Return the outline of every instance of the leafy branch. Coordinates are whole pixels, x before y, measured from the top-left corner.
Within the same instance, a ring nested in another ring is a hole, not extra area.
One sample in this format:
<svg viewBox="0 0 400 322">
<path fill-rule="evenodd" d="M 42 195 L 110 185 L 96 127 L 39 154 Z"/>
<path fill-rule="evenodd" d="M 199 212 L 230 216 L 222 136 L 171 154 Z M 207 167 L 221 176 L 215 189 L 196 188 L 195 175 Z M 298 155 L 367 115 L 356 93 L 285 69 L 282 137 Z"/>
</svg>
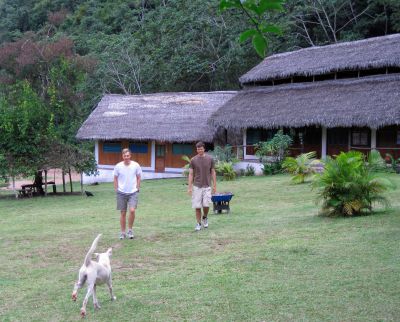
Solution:
<svg viewBox="0 0 400 322">
<path fill-rule="evenodd" d="M 254 28 L 248 29 L 241 33 L 239 37 L 239 42 L 243 42 L 251 38 L 252 40 L 252 44 L 258 55 L 263 58 L 266 56 L 266 52 L 268 45 L 267 35 L 272 33 L 273 34 L 281 35 L 282 33 L 281 29 L 277 26 L 273 24 L 269 24 L 264 21 L 265 15 L 267 11 L 283 11 L 283 4 L 284 0 L 220 0 L 220 10 L 223 11 L 229 9 L 239 9 L 250 21 Z"/>
</svg>

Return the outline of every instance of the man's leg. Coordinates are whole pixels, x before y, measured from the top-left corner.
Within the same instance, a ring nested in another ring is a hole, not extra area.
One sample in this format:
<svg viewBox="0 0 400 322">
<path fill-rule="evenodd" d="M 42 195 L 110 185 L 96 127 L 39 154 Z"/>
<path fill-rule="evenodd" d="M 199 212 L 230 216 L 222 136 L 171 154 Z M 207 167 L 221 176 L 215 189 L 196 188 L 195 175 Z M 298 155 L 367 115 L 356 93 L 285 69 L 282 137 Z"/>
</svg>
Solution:
<svg viewBox="0 0 400 322">
<path fill-rule="evenodd" d="M 129 239 L 134 239 L 133 226 L 135 218 L 135 211 L 137 206 L 138 200 L 138 194 L 137 192 L 129 196 L 128 203 L 129 209 L 128 228 L 128 233 L 127 235 Z"/>
<path fill-rule="evenodd" d="M 130 214 L 128 220 L 128 229 L 131 230 L 132 230 L 135 218 L 135 208 L 130 208 Z"/>
<path fill-rule="evenodd" d="M 201 208 L 195 208 L 196 219 L 197 223 L 195 229 L 195 231 L 197 231 L 201 230 Z"/>
<path fill-rule="evenodd" d="M 207 218 L 209 210 L 209 207 L 203 207 L 203 215 L 202 219 L 203 225 L 204 228 L 208 228 L 208 218 Z"/>
<path fill-rule="evenodd" d="M 196 211 L 195 209 L 197 223 L 201 223 L 201 208 L 196 208 Z"/>
<path fill-rule="evenodd" d="M 126 216 L 127 206 L 127 202 L 124 195 L 117 192 L 117 209 L 120 210 L 120 228 L 121 230 L 119 239 L 124 239 L 126 235 Z"/>
<path fill-rule="evenodd" d="M 204 228 L 208 228 L 208 218 L 207 218 L 209 211 L 209 206 L 211 202 L 211 188 L 209 187 L 204 189 L 203 190 L 202 200 L 203 210 L 203 215 L 202 220 L 203 226 Z"/>
<path fill-rule="evenodd" d="M 126 231 L 126 210 L 121 210 L 120 221 L 121 233 L 125 233 Z"/>
</svg>

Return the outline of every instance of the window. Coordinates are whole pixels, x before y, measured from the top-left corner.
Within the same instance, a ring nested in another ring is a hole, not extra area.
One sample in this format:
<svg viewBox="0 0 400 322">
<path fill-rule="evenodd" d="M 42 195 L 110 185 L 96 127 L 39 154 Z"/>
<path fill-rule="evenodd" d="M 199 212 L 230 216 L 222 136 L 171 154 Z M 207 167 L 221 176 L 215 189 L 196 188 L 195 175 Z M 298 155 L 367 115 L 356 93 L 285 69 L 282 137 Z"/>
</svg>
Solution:
<svg viewBox="0 0 400 322">
<path fill-rule="evenodd" d="M 369 130 L 365 129 L 360 129 L 362 130 L 354 129 L 356 130 L 352 130 L 352 135 L 351 137 L 353 146 L 366 146 L 370 145 L 369 138 Z"/>
<path fill-rule="evenodd" d="M 108 153 L 120 153 L 122 150 L 121 143 L 119 142 L 103 142 L 103 152 Z"/>
<path fill-rule="evenodd" d="M 395 145 L 400 143 L 400 134 L 396 127 L 394 126 L 389 126 L 387 127 L 381 128 L 376 131 L 377 148 L 378 147 L 391 147 Z"/>
<path fill-rule="evenodd" d="M 272 139 L 275 134 L 276 134 L 277 130 L 254 128 L 248 128 L 246 132 L 246 145 L 253 145 L 258 143 L 262 141 L 264 142 L 269 140 Z"/>
<path fill-rule="evenodd" d="M 148 145 L 147 143 L 139 142 L 132 142 L 129 144 L 129 148 L 132 153 L 140 153 L 147 154 L 148 152 Z"/>
<path fill-rule="evenodd" d="M 347 146 L 349 141 L 348 134 L 349 133 L 347 128 L 332 128 L 327 130 L 327 143 L 330 145 L 336 145 Z"/>
<path fill-rule="evenodd" d="M 163 158 L 165 155 L 165 145 L 156 145 L 155 151 L 156 153 L 156 157 L 158 157 Z"/>
<path fill-rule="evenodd" d="M 172 145 L 172 154 L 175 155 L 192 155 L 193 153 L 193 145 L 191 144 L 177 144 L 177 143 Z"/>
</svg>

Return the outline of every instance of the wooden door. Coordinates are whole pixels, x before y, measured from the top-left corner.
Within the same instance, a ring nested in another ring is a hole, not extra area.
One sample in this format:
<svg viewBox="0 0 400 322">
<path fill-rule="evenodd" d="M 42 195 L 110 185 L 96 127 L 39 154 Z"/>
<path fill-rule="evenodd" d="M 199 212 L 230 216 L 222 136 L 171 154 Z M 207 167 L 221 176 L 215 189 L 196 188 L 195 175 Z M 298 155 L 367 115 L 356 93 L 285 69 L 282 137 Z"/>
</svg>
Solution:
<svg viewBox="0 0 400 322">
<path fill-rule="evenodd" d="M 166 146 L 163 144 L 156 144 L 155 149 L 155 172 L 164 172 L 165 170 L 165 160 Z"/>
</svg>

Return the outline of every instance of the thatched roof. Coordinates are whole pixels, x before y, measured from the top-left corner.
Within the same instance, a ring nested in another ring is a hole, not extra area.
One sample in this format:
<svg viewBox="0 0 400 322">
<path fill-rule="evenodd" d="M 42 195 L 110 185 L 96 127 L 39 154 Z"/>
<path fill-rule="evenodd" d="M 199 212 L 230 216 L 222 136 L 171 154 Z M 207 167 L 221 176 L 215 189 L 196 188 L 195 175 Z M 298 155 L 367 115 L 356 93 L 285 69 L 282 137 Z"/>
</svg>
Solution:
<svg viewBox="0 0 400 322">
<path fill-rule="evenodd" d="M 199 140 L 211 143 L 216 130 L 207 124 L 207 120 L 214 111 L 229 99 L 236 95 L 235 91 L 226 91 L 224 92 L 182 93 L 163 93 L 140 95 L 105 95 L 98 104 L 96 108 L 82 125 L 77 134 L 77 139 L 104 140 L 118 140 L 122 139 L 171 141 L 178 142 L 189 142 Z"/>
<path fill-rule="evenodd" d="M 239 79 L 242 84 L 299 76 L 319 75 L 346 70 L 362 70 L 374 68 L 393 67 L 400 67 L 400 34 L 395 34 L 387 36 L 378 37 L 357 41 L 338 43 L 338 44 L 306 48 L 300 50 L 269 56 Z"/>
<path fill-rule="evenodd" d="M 229 129 L 250 128 L 248 127 L 258 128 L 299 127 L 311 125 L 320 125 L 328 127 L 338 127 L 365 126 L 376 128 L 388 125 L 400 124 L 400 74 L 364 77 L 359 79 L 348 79 L 309 83 L 288 84 L 279 86 L 251 87 L 240 92 L 212 115 L 209 123 L 216 127 L 221 126 Z"/>
</svg>

